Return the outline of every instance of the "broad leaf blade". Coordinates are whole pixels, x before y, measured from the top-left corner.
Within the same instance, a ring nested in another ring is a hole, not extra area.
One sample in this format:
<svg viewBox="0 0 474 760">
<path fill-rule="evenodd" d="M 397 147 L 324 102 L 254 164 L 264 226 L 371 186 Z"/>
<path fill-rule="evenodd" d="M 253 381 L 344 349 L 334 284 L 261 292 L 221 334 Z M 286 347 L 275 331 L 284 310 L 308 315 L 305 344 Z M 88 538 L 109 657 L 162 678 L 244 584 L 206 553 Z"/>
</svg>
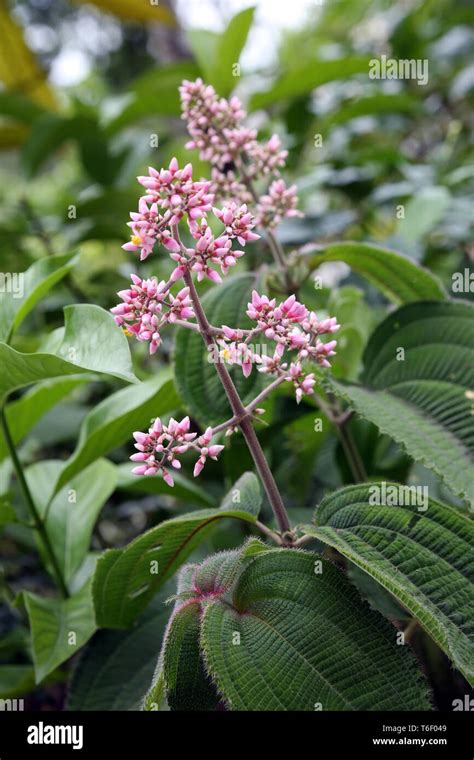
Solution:
<svg viewBox="0 0 474 760">
<path fill-rule="evenodd" d="M 130 439 L 132 446 L 132 433 L 137 430 L 148 428 L 151 419 L 172 411 L 180 403 L 171 379 L 170 370 L 163 370 L 151 379 L 136 386 L 126 387 L 109 396 L 92 410 L 84 419 L 76 448 L 71 457 L 66 463 L 55 487 L 56 492 L 75 475 L 96 459 L 108 453 Z"/>
<path fill-rule="evenodd" d="M 36 682 L 39 683 L 58 666 L 67 660 L 86 643 L 96 628 L 95 623 L 89 582 L 78 593 L 67 599 L 55 599 L 42 597 L 29 592 L 23 592 L 23 596 L 30 622 Z"/>
<path fill-rule="evenodd" d="M 347 385 L 327 378 L 330 388 L 349 403 L 357 413 L 374 423 L 380 430 L 402 445 L 410 456 L 438 474 L 455 493 L 470 501 L 474 501 L 474 480 L 472 476 L 472 458 L 474 451 L 474 430 L 472 424 L 474 373 L 474 347 L 472 342 L 474 309 L 466 302 L 420 302 L 407 305 L 388 316 L 373 333 L 364 355 L 365 372 L 362 377 L 363 385 Z"/>
<path fill-rule="evenodd" d="M 200 617 L 201 609 L 199 603 L 186 603 L 177 609 L 174 614 L 167 633 L 163 659 L 163 672 L 168 704 L 171 710 L 196 711 L 213 710 L 219 701 L 216 691 L 206 671 L 199 644 L 200 630 Z"/>
<path fill-rule="evenodd" d="M 474 523 L 458 510 L 430 499 L 425 506 L 373 505 L 377 493 L 383 494 L 388 486 L 382 483 L 349 487 L 325 498 L 316 511 L 316 526 L 305 526 L 304 531 L 331 545 L 368 573 L 401 602 L 413 615 L 471 683 L 474 682 L 474 598 L 473 594 L 474 564 L 472 549 L 474 542 Z M 403 500 L 410 502 L 409 492 L 405 490 Z M 407 487 L 395 485 L 398 494 Z M 416 501 L 412 492 L 411 501 Z"/>
<path fill-rule="evenodd" d="M 47 513 L 45 525 L 57 560 L 68 587 L 82 564 L 89 550 L 92 533 L 97 518 L 102 508 L 115 489 L 116 483 L 116 468 L 105 459 L 99 459 L 78 475 L 72 478 L 50 499 L 50 494 L 47 489 L 53 486 L 58 473 L 61 469 L 61 462 L 41 462 L 30 467 L 27 472 L 29 486 L 35 495 L 36 505 L 44 520 Z"/>
<path fill-rule="evenodd" d="M 251 472 L 245 472 L 236 482 L 223 500 L 221 506 L 222 509 L 229 509 L 236 508 L 248 512 L 257 518 L 259 514 L 262 502 L 262 494 L 259 481 L 255 474 Z"/>
<path fill-rule="evenodd" d="M 352 270 L 362 275 L 395 304 L 400 304 L 422 300 L 444 300 L 446 295 L 441 284 L 434 275 L 427 270 L 414 264 L 411 260 L 395 252 L 373 245 L 354 242 L 332 243 L 320 252 L 310 255 L 311 267 L 327 262 L 342 261 L 349 265 Z"/>
<path fill-rule="evenodd" d="M 69 691 L 68 706 L 69 710 L 96 711 L 139 710 L 143 698 L 154 672 L 157 654 L 160 648 L 164 630 L 169 618 L 169 609 L 164 603 L 167 593 L 163 590 L 152 601 L 136 626 L 126 631 L 101 630 L 96 632 L 82 653 L 73 675 Z"/>
<path fill-rule="evenodd" d="M 39 300 L 57 283 L 69 273 L 77 260 L 77 256 L 70 254 L 47 257 L 35 262 L 26 272 L 18 274 L 18 293 L 13 290 L 3 294 L 0 304 L 0 341 L 8 342 L 13 331 L 19 327 L 21 323 Z"/>
<path fill-rule="evenodd" d="M 255 522 L 255 517 L 246 512 L 235 510 L 203 510 L 186 514 L 164 522 L 136 539 L 123 549 L 107 550 L 98 562 L 94 578 L 93 591 L 97 622 L 99 626 L 116 628 L 127 627 L 146 606 L 159 588 L 183 563 L 196 546 L 203 540 L 222 518 L 228 517 L 242 520 L 251 523 Z"/>
<path fill-rule="evenodd" d="M 45 414 L 80 385 L 88 382 L 89 378 L 85 375 L 55 378 L 40 383 L 28 391 L 20 398 L 7 405 L 5 411 L 11 434 L 15 444 L 19 443 Z M 8 450 L 2 433 L 0 433 L 0 462 L 8 455 Z"/>
<path fill-rule="evenodd" d="M 213 68 L 213 74 L 211 82 L 215 87 L 220 96 L 227 97 L 234 88 L 236 80 L 233 72 L 233 68 L 238 62 L 245 46 L 250 29 L 252 25 L 255 10 L 254 6 L 243 10 L 236 14 L 230 21 L 227 27 L 219 39 L 217 44 L 215 64 Z"/>
<path fill-rule="evenodd" d="M 208 668 L 221 693 L 233 710 L 404 710 L 429 709 L 427 692 L 413 657 L 406 648 L 396 646 L 396 630 L 363 602 L 339 570 L 325 560 L 321 562 L 322 572 L 315 572 L 315 556 L 303 552 L 285 549 L 268 551 L 255 557 L 241 575 L 234 591 L 232 605 L 220 601 L 208 602 L 202 621 L 201 643 Z M 236 633 L 240 634 L 240 643 L 236 643 Z"/>
<path fill-rule="evenodd" d="M 0 364 L 3 370 L 0 376 L 0 405 L 12 391 L 46 379 L 71 375 L 92 371 L 117 377 L 128 382 L 138 382 L 133 372 L 129 347 L 126 338 L 116 325 L 111 315 L 99 307 L 90 305 L 67 306 L 65 312 L 66 322 L 65 331 L 60 345 L 55 353 L 21 353 L 0 342 Z M 107 345 L 107 351 L 102 350 Z"/>
</svg>

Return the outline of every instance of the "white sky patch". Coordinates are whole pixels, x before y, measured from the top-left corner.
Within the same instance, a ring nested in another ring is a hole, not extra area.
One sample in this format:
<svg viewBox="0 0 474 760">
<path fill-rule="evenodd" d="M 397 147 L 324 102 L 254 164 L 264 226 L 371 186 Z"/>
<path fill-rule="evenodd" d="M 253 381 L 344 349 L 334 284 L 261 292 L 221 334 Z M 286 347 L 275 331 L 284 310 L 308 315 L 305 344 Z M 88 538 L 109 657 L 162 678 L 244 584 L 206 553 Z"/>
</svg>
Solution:
<svg viewBox="0 0 474 760">
<path fill-rule="evenodd" d="M 54 60 L 52 64 L 49 79 L 54 86 L 63 87 L 75 86 L 85 79 L 91 71 L 91 63 L 88 56 L 82 51 L 77 49 L 68 48 L 63 50 Z"/>
</svg>

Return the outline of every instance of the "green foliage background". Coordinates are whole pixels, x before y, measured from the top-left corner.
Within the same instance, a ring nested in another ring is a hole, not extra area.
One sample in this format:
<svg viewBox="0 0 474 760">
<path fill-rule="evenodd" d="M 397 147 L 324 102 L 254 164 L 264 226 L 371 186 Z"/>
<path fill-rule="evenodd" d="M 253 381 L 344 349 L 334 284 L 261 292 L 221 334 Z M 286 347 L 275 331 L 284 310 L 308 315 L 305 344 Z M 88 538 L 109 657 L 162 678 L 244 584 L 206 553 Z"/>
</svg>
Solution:
<svg viewBox="0 0 474 760">
<path fill-rule="evenodd" d="M 0 635 L 0 697 L 27 696 L 28 705 L 83 709 L 138 709 L 150 684 L 169 612 L 163 603 L 176 589 L 169 576 L 187 558 L 196 564 L 213 551 L 234 549 L 253 533 L 256 516 L 270 524 L 270 506 L 252 491 L 240 517 L 223 497 L 253 464 L 242 440 L 234 435 L 218 463 L 210 463 L 196 482 L 185 465 L 172 491 L 162 480 L 130 477 L 131 432 L 145 427 L 151 417 L 191 412 L 195 425 L 215 424 L 229 415 L 196 335 L 166 333 L 162 350 L 152 359 L 141 344 L 128 344 L 107 313 L 137 263 L 119 247 L 127 238 L 126 221 L 140 194 L 135 178 L 150 166 L 192 160 L 195 175 L 209 175 L 209 167 L 187 152 L 177 89 L 183 78 L 201 77 L 225 96 L 235 92 L 242 98 L 262 138 L 278 132 L 289 151 L 286 179 L 296 182 L 305 218 L 287 221 L 277 230 L 301 283 L 300 299 L 319 315 L 334 314 L 342 325 L 332 375 L 321 380 L 325 391 L 357 410 L 348 427 L 366 479 L 429 486 L 430 498 L 445 503 L 453 538 L 445 552 L 462 600 L 473 578 L 460 566 L 472 497 L 473 284 L 469 285 L 473 254 L 472 46 L 474 10 L 463 0 L 422 0 L 417 3 L 353 0 L 308 7 L 306 23 L 275 38 L 275 59 L 247 66 L 245 52 L 252 33 L 258 34 L 258 5 L 224 17 L 221 32 L 188 27 L 172 6 L 143 10 L 134 4 L 104 3 L 116 16 L 68 2 L 46 4 L 40 13 L 33 3 L 21 0 L 12 7 L 2 0 L 0 12 L 16 44 L 0 55 L 0 273 L 26 272 L 24 299 L 0 292 L 0 394 L 21 462 L 67 581 L 70 597 L 65 603 L 52 593 L 54 574 L 29 523 L 4 436 L 0 435 Z M 421 622 L 411 642 L 429 682 L 430 698 L 413 675 L 407 701 L 450 710 L 453 699 L 469 692 L 467 643 L 457 636 L 471 614 L 461 604 L 450 609 L 409 575 L 402 594 L 387 570 L 390 548 L 378 543 L 373 565 L 356 529 L 338 533 L 338 497 L 328 502 L 311 528 L 314 552 L 328 543 L 351 582 L 339 592 L 351 599 L 354 590 L 401 629 L 415 617 Z M 270 401 L 258 433 L 294 524 L 310 525 L 315 506 L 332 492 L 354 482 L 341 441 L 311 397 L 298 405 L 283 387 Z M 118 35 L 119 43 L 105 54 L 92 49 L 90 74 L 74 87 L 51 87 L 46 75 L 64 46 L 64 26 L 79 30 L 86 13 Z M 238 263 L 236 279 L 205 296 L 219 323 L 238 321 L 257 272 L 267 290 L 279 289 L 263 239 Z M 395 58 L 428 60 L 429 83 L 370 79 L 369 61 L 383 54 Z M 143 552 L 161 541 L 171 565 L 137 603 L 123 600 L 123 583 L 143 583 Z M 247 710 L 263 707 L 234 676 L 242 666 L 236 660 L 215 680 L 230 702 Z M 207 613 L 202 635 L 210 672 L 221 667 L 211 643 L 229 623 L 218 605 Z M 394 655 L 386 670 L 382 709 L 394 709 L 401 666 Z M 56 31 L 48 50 L 30 51 L 23 30 L 39 24 Z M 257 551 L 235 591 L 244 594 L 258 565 L 272 573 L 274 555 Z M 167 256 L 154 255 L 140 266 L 140 274 L 166 277 L 172 266 Z M 191 612 L 191 625 L 181 634 L 199 669 L 202 664 Z M 179 666 L 179 651 L 167 648 L 163 671 L 171 683 Z M 401 344 L 413 352 L 404 377 L 390 350 Z M 388 629 L 378 612 L 363 658 Z M 344 698 L 329 705 L 371 709 L 351 691 L 349 680 Z M 299 595 L 308 599 L 304 625 L 314 625 L 314 599 L 300 578 Z M 70 488 L 81 498 L 81 519 L 70 515 Z M 217 696 L 198 680 L 192 687 L 215 707 Z M 77 628 L 76 644 L 66 643 L 57 632 Z M 255 376 L 240 388 L 245 398 L 256 394 Z M 170 702 L 187 709 L 177 683 Z M 183 547 L 196 525 L 202 541 Z M 281 594 L 292 610 L 292 591 L 283 586 Z M 428 554 L 424 533 L 413 546 Z M 135 620 L 136 627 L 127 631 L 109 630 Z M 153 690 L 160 693 L 160 672 L 156 670 Z M 435 507 L 428 535 L 438 527 Z M 94 673 L 107 657 L 99 684 Z M 373 516 L 381 531 L 385 514 Z M 294 559 L 295 578 L 303 559 Z M 72 343 L 80 356 L 67 354 Z"/>
</svg>

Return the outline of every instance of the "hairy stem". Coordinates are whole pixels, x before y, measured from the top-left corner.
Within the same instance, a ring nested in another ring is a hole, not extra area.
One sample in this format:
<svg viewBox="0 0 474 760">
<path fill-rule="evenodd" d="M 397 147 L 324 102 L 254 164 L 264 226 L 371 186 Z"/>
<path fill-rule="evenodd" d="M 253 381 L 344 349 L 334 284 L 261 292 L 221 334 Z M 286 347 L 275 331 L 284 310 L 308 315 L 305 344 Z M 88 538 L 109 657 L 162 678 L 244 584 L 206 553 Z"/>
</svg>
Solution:
<svg viewBox="0 0 474 760">
<path fill-rule="evenodd" d="M 69 592 L 60 568 L 44 523 L 34 501 L 30 490 L 20 461 L 18 457 L 8 424 L 4 408 L 3 407 L 0 413 L 1 428 L 11 457 L 18 481 L 24 497 L 27 508 L 29 512 L 40 537 L 51 566 L 58 587 L 65 598 L 69 597 Z"/>
<path fill-rule="evenodd" d="M 227 369 L 224 363 L 218 361 L 215 366 L 236 419 L 245 439 L 253 458 L 277 521 L 281 533 L 285 534 L 291 531 L 290 522 L 279 491 L 264 454 L 250 418 L 250 414 L 243 404 Z M 202 337 L 208 347 L 214 347 L 215 343 L 210 326 L 202 306 L 190 272 L 188 269 L 184 275 L 184 280 L 189 289 L 190 295 Z M 179 239 L 176 229 L 175 236 Z"/>
</svg>

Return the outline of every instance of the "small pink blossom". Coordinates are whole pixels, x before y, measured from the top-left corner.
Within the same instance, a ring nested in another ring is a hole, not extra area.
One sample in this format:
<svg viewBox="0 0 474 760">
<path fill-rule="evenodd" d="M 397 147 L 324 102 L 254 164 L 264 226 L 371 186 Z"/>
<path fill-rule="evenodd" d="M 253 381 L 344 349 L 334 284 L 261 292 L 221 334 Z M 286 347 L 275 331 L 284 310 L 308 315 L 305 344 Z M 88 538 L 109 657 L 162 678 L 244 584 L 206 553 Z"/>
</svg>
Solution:
<svg viewBox="0 0 474 760">
<path fill-rule="evenodd" d="M 231 239 L 237 238 L 238 241 L 243 247 L 247 241 L 255 241 L 261 237 L 251 231 L 255 225 L 252 214 L 248 211 L 246 203 L 239 206 L 234 202 L 230 202 L 221 209 L 215 208 L 213 210 L 215 216 L 225 224 L 225 234 Z"/>
<path fill-rule="evenodd" d="M 199 456 L 194 468 L 194 477 L 198 476 L 202 470 L 208 457 L 216 460 L 224 446 L 211 443 L 213 436 L 212 428 L 207 428 L 204 434 L 198 438 L 196 432 L 190 432 L 190 420 L 188 416 L 179 422 L 172 418 L 166 426 L 158 417 L 150 427 L 148 433 L 134 432 L 135 446 L 137 452 L 130 457 L 131 461 L 140 463 L 131 471 L 135 474 L 148 476 L 160 474 L 169 486 L 173 486 L 174 482 L 169 468 L 181 469 L 180 456 L 190 450 L 196 450 Z"/>
<path fill-rule="evenodd" d="M 196 441 L 197 445 L 201 447 L 199 457 L 195 464 L 193 472 L 195 478 L 202 472 L 208 457 L 217 460 L 219 454 L 225 447 L 222 445 L 216 445 L 216 444 L 209 446 L 213 436 L 212 428 L 208 427 L 203 435 Z"/>
<path fill-rule="evenodd" d="M 284 179 L 277 179 L 269 187 L 268 194 L 261 196 L 260 201 L 257 207 L 256 219 L 258 225 L 271 229 L 279 225 L 284 218 L 299 217 L 304 215 L 297 209 L 298 199 L 296 194 L 297 188 L 293 185 L 287 188 Z"/>
<path fill-rule="evenodd" d="M 130 457 L 132 462 L 142 462 L 131 471 L 135 474 L 148 476 L 160 474 L 169 486 L 174 486 L 173 478 L 168 468 L 181 469 L 181 464 L 177 456 L 186 452 L 198 434 L 189 432 L 190 428 L 190 421 L 188 416 L 179 422 L 171 418 L 167 426 L 158 417 L 150 427 L 148 433 L 136 432 L 133 435 L 136 441 L 135 446 L 138 452 Z"/>
<path fill-rule="evenodd" d="M 131 277 L 132 283 L 131 287 L 118 293 L 122 300 L 122 303 L 112 308 L 111 311 L 117 324 L 124 327 L 141 342 L 150 342 L 149 350 L 151 354 L 155 353 L 161 342 L 160 329 L 168 322 L 172 323 L 177 319 L 186 320 L 195 316 L 189 294 L 189 288 L 184 288 L 174 297 L 169 291 L 169 285 L 163 281 L 159 282 L 154 278 L 143 280 L 133 273 Z"/>
</svg>

